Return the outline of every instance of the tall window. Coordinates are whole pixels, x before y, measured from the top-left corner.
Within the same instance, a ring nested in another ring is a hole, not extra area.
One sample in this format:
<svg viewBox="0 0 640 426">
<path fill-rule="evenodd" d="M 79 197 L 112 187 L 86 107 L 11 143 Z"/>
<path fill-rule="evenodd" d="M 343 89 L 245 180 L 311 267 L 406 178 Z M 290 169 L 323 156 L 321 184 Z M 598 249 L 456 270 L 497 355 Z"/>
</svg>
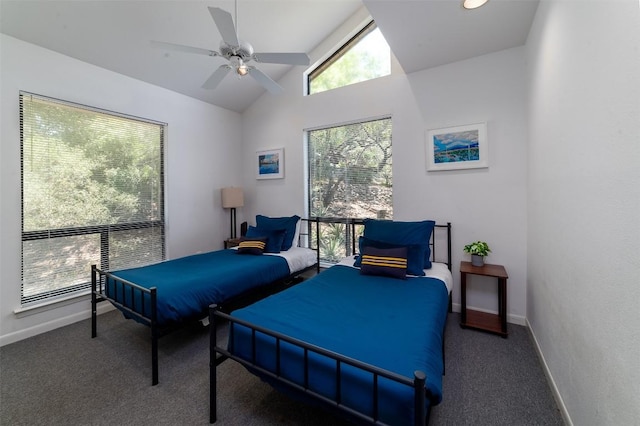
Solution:
<svg viewBox="0 0 640 426">
<path fill-rule="evenodd" d="M 373 20 L 363 29 L 308 75 L 308 95 L 376 78 L 390 74 L 390 48 Z"/>
<path fill-rule="evenodd" d="M 392 132 L 391 117 L 377 120 L 308 131 L 309 210 L 310 216 L 341 218 L 392 218 Z M 340 224 L 328 224 L 322 227 L 320 238 L 321 258 L 330 262 L 338 260 L 348 254 L 349 237 L 346 228 Z"/>
<path fill-rule="evenodd" d="M 23 305 L 56 298 L 87 289 L 89 285 L 90 265 L 94 263 L 107 270 L 145 264 L 161 260 L 165 258 L 164 219 L 163 150 L 165 125 L 27 93 L 20 92 L 21 161 L 22 169 L 22 276 L 21 301 Z"/>
</svg>

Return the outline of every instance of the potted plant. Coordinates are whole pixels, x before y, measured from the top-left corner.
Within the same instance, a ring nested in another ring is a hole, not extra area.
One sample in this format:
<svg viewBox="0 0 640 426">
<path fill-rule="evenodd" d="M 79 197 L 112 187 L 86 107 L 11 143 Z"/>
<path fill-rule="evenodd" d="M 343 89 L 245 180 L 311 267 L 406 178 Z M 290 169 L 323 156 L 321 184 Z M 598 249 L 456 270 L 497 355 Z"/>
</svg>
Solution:
<svg viewBox="0 0 640 426">
<path fill-rule="evenodd" d="M 484 256 L 487 256 L 491 251 L 487 243 L 483 241 L 477 241 L 464 246 L 464 252 L 471 254 L 471 262 L 473 266 L 484 266 Z"/>
</svg>

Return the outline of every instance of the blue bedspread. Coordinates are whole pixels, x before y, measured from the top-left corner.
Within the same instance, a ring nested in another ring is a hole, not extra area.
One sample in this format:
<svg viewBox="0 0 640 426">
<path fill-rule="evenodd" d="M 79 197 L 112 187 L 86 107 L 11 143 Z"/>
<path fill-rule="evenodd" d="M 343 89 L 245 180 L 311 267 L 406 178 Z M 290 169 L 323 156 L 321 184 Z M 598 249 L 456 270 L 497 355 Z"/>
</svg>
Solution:
<svg viewBox="0 0 640 426">
<path fill-rule="evenodd" d="M 361 275 L 358 269 L 337 265 L 308 281 L 235 312 L 233 316 L 321 347 L 411 378 L 416 370 L 422 370 L 427 376 L 427 396 L 432 404 L 440 403 L 442 396 L 443 357 L 442 350 L 444 325 L 447 317 L 448 293 L 444 284 L 438 279 L 419 277 L 400 280 L 383 277 Z M 412 424 L 413 400 L 413 389 L 381 379 L 381 420 L 393 424 Z M 343 371 L 342 393 L 345 404 L 371 416 L 371 377 L 344 366 Z M 334 363 L 318 355 L 313 355 L 310 362 L 314 369 L 309 376 L 311 388 L 330 398 L 335 398 Z M 281 374 L 299 383 L 303 382 L 301 351 L 283 343 L 281 351 Z M 275 371 L 275 360 L 273 338 L 258 334 L 257 365 Z M 250 360 L 251 348 L 246 327 L 236 325 L 230 346 L 231 352 Z"/>
<path fill-rule="evenodd" d="M 237 254 L 235 250 L 220 250 L 171 260 L 147 266 L 112 272 L 116 276 L 146 288 L 157 287 L 157 319 L 160 326 L 199 315 L 206 311 L 211 303 L 221 303 L 250 289 L 265 285 L 288 276 L 290 272 L 287 261 L 279 256 L 264 255 L 260 256 Z M 112 282 L 107 287 L 107 295 L 114 298 Z M 151 316 L 148 300 L 144 309 L 144 315 Z M 140 300 L 136 300 L 136 307 L 139 312 L 142 308 Z M 130 302 L 130 296 L 126 295 L 126 302 Z M 116 299 L 122 301 L 122 294 Z"/>
</svg>

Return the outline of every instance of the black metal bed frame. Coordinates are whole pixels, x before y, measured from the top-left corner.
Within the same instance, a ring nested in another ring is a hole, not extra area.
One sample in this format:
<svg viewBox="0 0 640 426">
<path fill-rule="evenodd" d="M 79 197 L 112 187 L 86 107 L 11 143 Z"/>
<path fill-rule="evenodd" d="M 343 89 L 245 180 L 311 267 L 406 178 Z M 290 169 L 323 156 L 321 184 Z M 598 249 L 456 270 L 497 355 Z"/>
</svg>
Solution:
<svg viewBox="0 0 640 426">
<path fill-rule="evenodd" d="M 217 304 L 209 307 L 210 328 L 210 423 L 215 423 L 217 419 L 217 366 L 227 359 L 232 359 L 251 369 L 259 372 L 293 389 L 318 400 L 325 405 L 357 421 L 374 424 L 384 424 L 379 419 L 378 406 L 378 378 L 383 377 L 414 389 L 414 417 L 416 426 L 428 424 L 431 405 L 424 405 L 427 395 L 426 384 L 426 376 L 423 371 L 416 370 L 412 379 L 340 354 L 308 343 L 231 316 L 221 311 Z M 341 364 L 347 364 L 372 374 L 374 386 L 372 397 L 373 412 L 369 415 L 355 410 L 342 404 L 340 385 L 341 384 Z M 310 389 L 308 381 L 309 352 L 324 356 L 336 362 L 336 400 L 330 399 Z M 252 359 L 248 360 L 237 356 L 217 344 L 217 321 L 229 322 L 229 342 L 233 339 L 233 324 L 244 326 L 251 330 L 252 338 Z M 304 354 L 304 383 L 303 386 L 280 375 L 280 349 L 282 341 L 302 349 Z M 268 370 L 256 364 L 256 333 L 273 337 L 276 342 L 276 372 Z M 364 224 L 361 219 L 314 218 L 318 227 L 320 222 L 337 223 L 344 223 L 351 227 L 353 248 L 356 248 L 355 226 Z M 446 229 L 447 249 L 446 263 L 450 272 L 452 267 L 451 250 L 451 222 L 444 225 L 436 225 L 436 229 Z M 434 229 L 430 242 L 433 260 L 437 261 L 435 256 L 436 238 Z M 444 332 L 443 334 L 443 372 L 444 370 Z M 449 309 L 451 313 L 451 294 L 449 294 Z"/>
<path fill-rule="evenodd" d="M 95 265 L 91 265 L 91 309 L 92 313 L 91 330 L 91 337 L 95 338 L 97 334 L 97 306 L 99 302 L 109 301 L 124 313 L 139 322 L 151 328 L 152 385 L 157 385 L 159 381 L 158 342 L 159 338 L 184 326 L 185 324 L 207 318 L 208 314 L 207 309 L 196 317 L 184 318 L 178 323 L 162 326 L 157 323 L 157 297 L 158 291 L 156 287 L 147 288 L 121 278 L 109 272 L 101 270 Z M 301 230 L 300 237 L 308 236 L 308 247 L 316 251 L 316 263 L 308 267 L 266 285 L 251 289 L 225 301 L 221 306 L 226 312 L 249 304 L 282 290 L 291 284 L 297 283 L 296 277 L 315 268 L 319 273 L 320 265 L 320 256 L 317 241 L 315 247 L 311 246 L 311 231 L 313 222 L 318 222 L 314 219 L 300 219 L 307 222 L 306 233 Z M 111 296 L 107 294 L 107 278 L 113 285 L 113 292 Z M 129 294 L 131 303 L 123 304 L 125 292 Z M 139 308 L 134 306 L 137 299 L 141 301 Z M 145 295 L 149 295 L 147 304 Z"/>
</svg>

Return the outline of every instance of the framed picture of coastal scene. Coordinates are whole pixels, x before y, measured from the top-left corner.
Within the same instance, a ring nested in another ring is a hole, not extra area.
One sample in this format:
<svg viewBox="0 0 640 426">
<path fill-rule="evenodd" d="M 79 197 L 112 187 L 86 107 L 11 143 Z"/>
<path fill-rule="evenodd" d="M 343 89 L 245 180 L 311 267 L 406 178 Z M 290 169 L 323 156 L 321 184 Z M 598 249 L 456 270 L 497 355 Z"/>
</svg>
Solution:
<svg viewBox="0 0 640 426">
<path fill-rule="evenodd" d="M 257 151 L 257 172 L 256 179 L 278 179 L 284 177 L 284 148 L 274 149 Z"/>
<path fill-rule="evenodd" d="M 461 169 L 484 168 L 489 167 L 488 156 L 488 147 L 486 123 L 477 123 L 468 125 L 426 130 L 426 162 L 428 171 L 454 170 Z"/>
</svg>

